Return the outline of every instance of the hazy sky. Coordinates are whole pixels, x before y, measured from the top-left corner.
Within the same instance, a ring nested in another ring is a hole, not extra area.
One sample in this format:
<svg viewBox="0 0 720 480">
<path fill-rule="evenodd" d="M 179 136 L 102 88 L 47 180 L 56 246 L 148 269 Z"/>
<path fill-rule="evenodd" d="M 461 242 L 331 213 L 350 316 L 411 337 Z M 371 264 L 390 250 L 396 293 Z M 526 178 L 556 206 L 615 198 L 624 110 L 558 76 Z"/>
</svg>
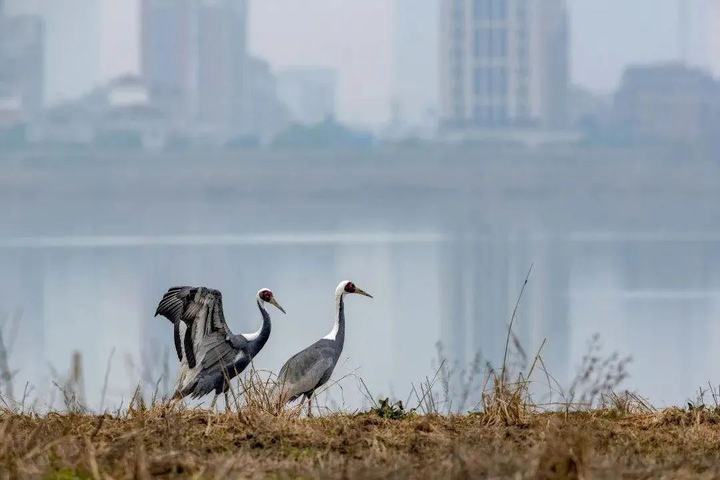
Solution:
<svg viewBox="0 0 720 480">
<path fill-rule="evenodd" d="M 679 54 L 677 26 L 678 11 L 677 0 L 569 0 L 571 20 L 571 47 L 572 77 L 574 82 L 595 90 L 606 91 L 615 87 L 625 65 L 634 62 L 649 62 L 677 58 Z"/>
<path fill-rule="evenodd" d="M 688 45 L 687 58 L 691 63 L 718 71 L 720 60 L 720 39 L 717 34 L 720 26 L 720 0 L 569 0 L 571 19 L 571 49 L 572 75 L 574 82 L 595 90 L 608 91 L 615 87 L 625 65 L 632 63 L 674 60 L 681 58 L 679 24 L 680 12 L 679 1 L 684 2 L 688 21 L 687 39 Z"/>
<path fill-rule="evenodd" d="M 390 104 L 393 75 L 393 13 L 392 2 L 388 0 L 258 0 L 251 2 L 250 50 L 269 60 L 274 67 L 297 66 L 331 66 L 339 71 L 338 109 L 342 119 L 362 123 L 376 123 L 387 119 Z"/>
<path fill-rule="evenodd" d="M 436 0 L 416 0 L 418 8 L 395 8 L 395 0 L 251 0 L 250 48 L 252 52 L 267 59 L 274 68 L 299 65 L 331 66 L 339 72 L 338 110 L 342 119 L 362 124 L 378 124 L 388 120 L 392 104 L 398 94 L 398 79 L 407 78 L 394 69 L 396 56 L 417 54 L 421 62 L 423 57 L 428 59 L 428 72 L 418 73 L 413 94 L 428 92 L 430 106 L 435 100 L 438 80 L 433 71 L 436 64 L 437 48 L 428 48 L 437 36 L 431 31 L 424 41 L 398 49 L 394 39 L 409 37 L 396 32 L 396 25 L 413 26 L 407 16 L 415 16 L 418 25 L 435 25 Z M 568 0 L 571 13 L 571 68 L 573 82 L 598 91 L 610 91 L 616 86 L 625 65 L 638 62 L 666 61 L 679 58 L 678 0 Z M 10 8 L 28 10 L 32 4 L 56 13 L 49 31 L 68 30 L 50 49 L 48 97 L 51 101 L 79 94 L 91 85 L 121 73 L 138 70 L 138 0 L 9 0 Z M 91 12 L 100 1 L 100 34 L 88 25 L 86 33 L 66 28 L 67 22 L 56 18 L 62 10 L 78 13 Z M 693 22 L 696 32 L 713 28 L 705 19 L 713 16 L 720 25 L 720 0 L 684 0 L 696 13 Z M 696 63 L 706 63 L 711 52 L 695 40 L 689 53 Z M 78 78 L 81 68 L 94 72 L 91 79 Z M 413 28 L 412 35 L 422 34 L 422 28 Z M 716 52 L 720 52 L 720 40 L 716 39 Z M 715 2 L 715 10 L 703 8 Z M 92 54 L 98 44 L 101 55 Z M 418 60 L 403 63 L 418 66 Z M 63 71 L 59 70 L 61 65 L 69 66 Z"/>
</svg>

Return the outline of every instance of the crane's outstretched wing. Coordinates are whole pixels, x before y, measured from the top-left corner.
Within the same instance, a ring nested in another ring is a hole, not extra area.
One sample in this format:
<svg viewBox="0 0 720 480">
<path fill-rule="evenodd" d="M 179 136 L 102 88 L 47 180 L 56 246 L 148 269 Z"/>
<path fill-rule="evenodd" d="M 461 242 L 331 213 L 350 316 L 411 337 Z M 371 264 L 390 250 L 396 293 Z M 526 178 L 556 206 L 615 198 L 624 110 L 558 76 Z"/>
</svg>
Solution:
<svg viewBox="0 0 720 480">
<path fill-rule="evenodd" d="M 164 315 L 174 326 L 174 341 L 177 354 L 180 361 L 186 360 L 192 370 L 204 353 L 202 350 L 203 340 L 205 336 L 217 333 L 224 337 L 228 336 L 230 332 L 224 317 L 222 302 L 222 295 L 220 291 L 203 287 L 195 287 L 184 286 L 170 288 L 163 297 L 158 306 L 155 315 Z M 181 334 L 180 321 L 187 325 L 183 339 L 179 338 Z"/>
<path fill-rule="evenodd" d="M 336 361 L 334 351 L 320 342 L 314 344 L 290 358 L 283 366 L 279 374 L 278 383 L 280 391 L 280 402 L 286 403 L 294 400 L 305 393 L 309 394 L 328 380 L 335 366 Z"/>
</svg>

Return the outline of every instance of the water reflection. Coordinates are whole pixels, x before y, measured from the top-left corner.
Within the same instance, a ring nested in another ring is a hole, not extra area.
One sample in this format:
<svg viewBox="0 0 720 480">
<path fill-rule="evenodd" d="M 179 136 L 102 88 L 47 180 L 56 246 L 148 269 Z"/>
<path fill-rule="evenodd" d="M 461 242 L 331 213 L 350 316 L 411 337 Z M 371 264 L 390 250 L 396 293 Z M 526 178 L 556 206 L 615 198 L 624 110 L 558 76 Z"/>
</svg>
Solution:
<svg viewBox="0 0 720 480">
<path fill-rule="evenodd" d="M 599 332 L 607 350 L 633 356 L 627 388 L 636 389 L 659 405 L 682 402 L 714 376 L 720 355 L 712 343 L 718 333 L 720 236 L 714 227 L 718 216 L 716 165 L 699 161 L 685 163 L 683 177 L 667 159 L 649 165 L 633 151 L 602 164 L 603 152 L 587 152 L 588 162 L 515 155 L 482 160 L 471 151 L 453 151 L 453 161 L 413 153 L 390 162 L 390 153 L 359 155 L 339 168 L 334 155 L 308 154 L 304 165 L 276 154 L 239 163 L 236 158 L 209 159 L 211 169 L 194 161 L 158 158 L 156 164 L 141 157 L 122 162 L 56 159 L 30 165 L 21 160 L 6 163 L 0 196 L 5 208 L 0 211 L 0 312 L 23 313 L 11 357 L 18 391 L 29 380 L 46 399 L 52 389 L 52 367 L 61 375 L 69 369 L 73 350 L 82 351 L 88 403 L 99 404 L 108 357 L 114 349 L 107 404 L 126 402 L 141 377 L 150 382 L 164 372 L 165 359 L 174 375 L 170 324 L 151 315 L 166 288 L 180 284 L 207 285 L 223 290 L 226 315 L 233 331 L 254 331 L 261 321 L 252 298 L 261 286 L 273 289 L 289 315 L 274 315 L 271 339 L 256 361 L 258 368 L 276 370 L 287 357 L 331 330 L 334 289 L 340 279 L 351 278 L 376 296 L 372 302 L 348 301 L 347 344 L 335 375 L 360 374 L 374 395 L 406 397 L 412 385 L 432 374 L 438 339 L 449 358 L 468 363 L 478 351 L 495 366 L 502 360 L 506 324 L 530 264 L 536 265 L 515 326 L 518 338 L 530 356 L 547 339 L 544 355 L 549 370 L 562 382 L 570 381 L 592 335 Z M 333 399 L 353 409 L 365 401 L 352 378 L 345 378 Z M 619 182 L 614 168 L 638 162 Z"/>
<path fill-rule="evenodd" d="M 478 350 L 497 364 L 503 341 L 504 324 L 522 281 L 521 258 L 543 249 L 531 242 L 507 254 L 518 274 L 498 278 L 492 269 L 481 275 L 488 263 L 485 256 L 467 257 L 448 272 L 448 240 L 441 234 L 332 234 L 195 237 L 71 237 L 4 240 L 0 255 L 6 274 L 3 280 L 3 304 L 22 311 L 22 324 L 12 361 L 21 368 L 18 377 L 40 387 L 53 381 L 50 366 L 60 372 L 68 370 L 72 351 L 83 352 L 86 396 L 92 406 L 99 402 L 108 356 L 115 350 L 108 390 L 109 403 L 126 399 L 141 377 L 160 376 L 167 360 L 174 376 L 175 360 L 171 349 L 170 324 L 151 315 L 165 288 L 178 284 L 204 284 L 223 290 L 227 321 L 236 332 L 254 331 L 261 320 L 252 299 L 259 287 L 271 287 L 289 311 L 287 316 L 274 315 L 271 340 L 256 361 L 257 368 L 276 370 L 289 355 L 327 333 L 332 325 L 332 291 L 339 278 L 351 278 L 374 292 L 374 302 L 347 302 L 348 336 L 337 378 L 350 375 L 334 393 L 334 400 L 352 408 L 364 403 L 352 375 L 362 376 L 373 394 L 406 397 L 412 383 L 432 373 L 438 340 L 443 339 L 448 355 L 463 354 L 466 361 Z M 703 244 L 708 251 L 689 248 L 686 242 L 644 243 L 608 243 L 573 241 L 563 254 L 568 267 L 567 291 L 553 291 L 555 257 L 540 259 L 520 311 L 516 332 L 530 352 L 547 336 L 546 356 L 557 377 L 570 379 L 591 335 L 599 332 L 607 348 L 634 355 L 629 385 L 660 403 L 681 402 L 709 380 L 720 355 L 713 347 L 720 305 L 717 275 L 705 262 L 714 244 Z M 492 299 L 481 289 L 503 279 L 505 288 L 491 290 L 505 297 Z M 487 249 L 486 240 L 473 245 Z"/>
</svg>

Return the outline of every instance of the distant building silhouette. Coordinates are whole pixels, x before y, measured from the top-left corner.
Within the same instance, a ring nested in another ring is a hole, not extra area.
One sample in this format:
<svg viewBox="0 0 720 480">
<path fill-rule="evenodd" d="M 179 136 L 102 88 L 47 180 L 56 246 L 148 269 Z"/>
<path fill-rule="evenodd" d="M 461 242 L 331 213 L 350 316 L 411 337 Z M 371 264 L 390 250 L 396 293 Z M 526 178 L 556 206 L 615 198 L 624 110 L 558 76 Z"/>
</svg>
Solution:
<svg viewBox="0 0 720 480">
<path fill-rule="evenodd" d="M 318 124 L 327 119 L 335 116 L 335 103 L 337 83 L 337 76 L 334 70 L 326 68 L 291 68 L 278 72 L 277 79 L 278 96 L 288 109 L 292 122 L 308 125 Z"/>
<path fill-rule="evenodd" d="M 711 142 L 716 143 L 720 135 L 720 83 L 710 74 L 702 70 L 691 68 L 678 64 L 664 64 L 659 65 L 635 66 L 626 69 L 614 100 L 614 115 L 615 129 L 634 142 L 650 141 L 677 142 L 699 144 Z"/>
<path fill-rule="evenodd" d="M 40 112 L 44 103 L 43 89 L 44 75 L 44 35 L 43 22 L 39 17 L 27 15 L 17 16 L 6 16 L 0 15 L 0 123 L 14 123 L 23 122 Z"/>
<path fill-rule="evenodd" d="M 217 0 L 199 2 L 198 11 L 198 42 L 197 87 L 198 117 L 200 121 L 210 124 L 243 124 L 243 91 L 247 73 L 247 0 Z"/>
<path fill-rule="evenodd" d="M 247 72 L 244 87 L 244 97 L 242 107 L 242 117 L 243 127 L 240 134 L 253 136 L 266 143 L 286 127 L 289 115 L 287 108 L 278 97 L 277 80 L 270 67 L 269 63 L 259 58 L 249 57 L 247 61 Z"/>
<path fill-rule="evenodd" d="M 568 34 L 566 4 L 564 0 L 442 0 L 441 13 L 441 126 L 447 130 L 492 129 L 511 127 L 540 127 L 550 129 L 565 127 L 568 78 Z"/>
<path fill-rule="evenodd" d="M 142 74 L 148 85 L 151 101 L 173 117 L 182 119 L 193 137 L 202 137 L 214 143 L 231 141 L 239 136 L 268 137 L 280 130 L 285 124 L 284 110 L 278 102 L 273 75 L 266 63 L 250 57 L 247 51 L 247 25 L 248 21 L 247 0 L 143 0 L 141 6 L 142 28 Z M 264 114 L 262 120 L 257 117 L 258 110 Z"/>
<path fill-rule="evenodd" d="M 192 114 L 192 98 L 195 84 L 196 50 L 194 44 L 193 0 L 142 0 L 141 7 L 141 67 L 142 73 L 153 94 L 153 99 L 167 108 L 174 110 L 177 115 L 187 117 Z"/>
<path fill-rule="evenodd" d="M 31 142 L 48 145 L 82 147 L 93 146 L 116 149 L 136 149 L 157 150 L 165 148 L 172 141 L 172 137 L 179 129 L 173 118 L 162 108 L 151 102 L 149 89 L 143 78 L 133 75 L 126 75 L 114 79 L 81 97 L 47 109 L 38 121 L 32 123 L 28 136 Z"/>
</svg>

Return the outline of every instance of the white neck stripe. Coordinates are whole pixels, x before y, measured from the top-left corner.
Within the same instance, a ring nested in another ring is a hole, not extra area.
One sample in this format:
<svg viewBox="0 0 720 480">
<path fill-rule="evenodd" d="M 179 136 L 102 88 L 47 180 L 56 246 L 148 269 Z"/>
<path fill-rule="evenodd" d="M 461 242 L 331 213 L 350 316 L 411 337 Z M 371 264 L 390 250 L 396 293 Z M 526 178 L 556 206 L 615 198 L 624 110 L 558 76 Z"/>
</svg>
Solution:
<svg viewBox="0 0 720 480">
<path fill-rule="evenodd" d="M 340 319 L 340 306 L 341 300 L 345 292 L 341 290 L 336 292 L 336 307 L 335 322 L 333 327 L 329 334 L 322 338 L 325 339 L 335 341 L 340 325 L 339 326 Z"/>
</svg>

